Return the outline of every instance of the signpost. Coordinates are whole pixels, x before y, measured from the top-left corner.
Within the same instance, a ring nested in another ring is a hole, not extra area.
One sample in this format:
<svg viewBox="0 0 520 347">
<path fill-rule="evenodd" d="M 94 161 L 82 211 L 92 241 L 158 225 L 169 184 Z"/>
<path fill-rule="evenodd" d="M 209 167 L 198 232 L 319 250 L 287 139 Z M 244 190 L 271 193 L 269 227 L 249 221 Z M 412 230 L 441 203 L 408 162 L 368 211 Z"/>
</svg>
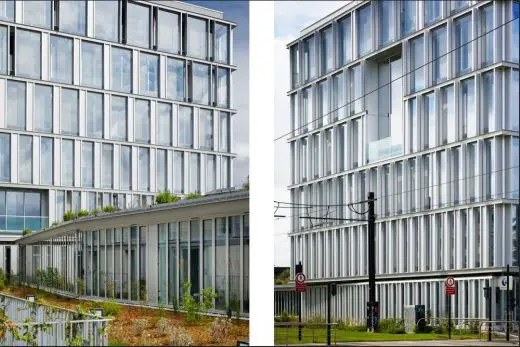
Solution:
<svg viewBox="0 0 520 347">
<path fill-rule="evenodd" d="M 451 300 L 452 302 L 451 296 L 456 294 L 456 288 L 455 281 L 454 277 L 450 276 L 446 278 L 445 283 L 445 293 L 447 297 L 448 303 L 448 336 L 450 340 L 451 338 Z"/>
<path fill-rule="evenodd" d="M 298 338 L 300 342 L 302 338 L 301 324 L 302 320 L 302 292 L 305 292 L 306 288 L 305 281 L 306 277 L 303 273 L 303 267 L 301 261 L 299 263 L 295 265 L 295 273 L 296 291 L 298 294 L 299 299 L 298 312 L 299 319 L 298 332 Z M 301 284 L 301 283 L 302 277 L 303 275 L 303 288 Z"/>
</svg>

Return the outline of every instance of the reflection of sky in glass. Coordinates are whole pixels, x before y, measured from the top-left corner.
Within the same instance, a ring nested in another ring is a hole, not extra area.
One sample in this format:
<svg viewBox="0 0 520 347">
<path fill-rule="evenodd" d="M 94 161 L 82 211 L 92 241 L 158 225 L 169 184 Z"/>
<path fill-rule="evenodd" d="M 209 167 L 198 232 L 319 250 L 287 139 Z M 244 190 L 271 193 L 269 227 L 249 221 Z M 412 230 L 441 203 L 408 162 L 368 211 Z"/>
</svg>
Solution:
<svg viewBox="0 0 520 347">
<path fill-rule="evenodd" d="M 95 14 L 94 18 L 95 22 L 95 37 L 101 39 L 112 41 L 117 41 L 118 37 L 118 16 L 114 15 L 118 10 L 119 3 L 116 1 L 94 1 L 94 10 Z"/>
<path fill-rule="evenodd" d="M 111 103 L 111 118 L 110 116 L 111 124 L 111 139 L 126 140 L 127 126 L 127 111 L 126 98 L 122 97 L 112 96 Z"/>
<path fill-rule="evenodd" d="M 200 64 L 193 63 L 193 101 L 198 103 L 209 104 L 209 66 Z"/>
<path fill-rule="evenodd" d="M 21 183 L 31 183 L 32 179 L 32 136 L 19 136 L 19 164 L 18 162 L 19 169 L 19 179 Z"/>
<path fill-rule="evenodd" d="M 82 85 L 90 86 L 98 88 L 102 88 L 102 75 L 103 69 L 102 52 L 103 46 L 99 44 L 94 44 L 86 42 L 82 42 L 82 57 L 81 61 L 82 69 Z"/>
<path fill-rule="evenodd" d="M 34 95 L 35 103 L 34 111 L 35 121 L 35 129 L 39 131 L 46 132 L 52 132 L 52 128 L 53 92 L 53 88 L 49 86 L 40 85 L 36 85 L 34 90 L 35 96 Z"/>
<path fill-rule="evenodd" d="M 170 104 L 158 103 L 158 114 L 157 112 L 158 120 L 158 144 L 166 145 L 170 145 L 171 121 L 171 110 L 172 108 Z"/>
<path fill-rule="evenodd" d="M 176 54 L 179 53 L 179 19 L 179 15 L 174 13 L 159 10 L 158 15 L 158 49 L 162 50 Z"/>
<path fill-rule="evenodd" d="M 228 49 L 228 27 L 224 25 L 216 24 L 215 25 L 215 61 L 227 63 L 228 57 L 227 53 Z"/>
<path fill-rule="evenodd" d="M 141 53 L 140 56 L 140 88 L 141 94 L 155 96 L 157 96 L 158 92 L 158 70 L 159 60 L 158 56 Z"/>
<path fill-rule="evenodd" d="M 124 189 L 130 189 L 131 185 L 131 150 L 129 146 L 121 146 L 121 188 Z"/>
<path fill-rule="evenodd" d="M 16 33 L 17 38 L 16 51 L 16 75 L 24 77 L 27 77 L 39 79 L 41 74 L 41 62 L 40 64 L 41 56 L 41 33 L 22 30 L 17 30 Z"/>
<path fill-rule="evenodd" d="M 61 115 L 60 117 L 62 132 L 66 134 L 77 134 L 78 132 L 78 91 L 74 90 L 66 89 L 62 89 L 61 104 Z"/>
<path fill-rule="evenodd" d="M 52 2 L 45 0 L 36 1 L 36 0 L 30 1 L 24 1 L 23 6 L 23 18 L 24 24 L 47 28 L 51 28 L 51 20 Z"/>
<path fill-rule="evenodd" d="M 147 148 L 139 148 L 139 190 L 149 190 L 149 149 Z"/>
<path fill-rule="evenodd" d="M 112 47 L 112 60 L 111 89 L 118 91 L 130 92 L 131 88 L 131 68 L 132 64 L 131 51 Z"/>
<path fill-rule="evenodd" d="M 192 111 L 191 107 L 184 107 L 180 106 L 179 109 L 179 145 L 185 147 L 192 147 L 193 142 L 192 135 L 193 130 L 192 126 L 193 120 Z"/>
<path fill-rule="evenodd" d="M 229 103 L 228 98 L 228 69 L 220 68 L 217 69 L 218 91 L 218 102 L 219 106 L 227 107 Z"/>
<path fill-rule="evenodd" d="M 42 138 L 41 141 L 40 158 L 41 168 L 40 179 L 40 183 L 45 184 L 52 184 L 53 162 L 53 138 Z"/>
<path fill-rule="evenodd" d="M 206 53 L 207 45 L 207 21 L 202 19 L 192 18 L 194 17 L 188 17 L 187 28 L 187 51 L 188 55 L 194 57 L 199 58 L 206 59 L 207 51 Z"/>
<path fill-rule="evenodd" d="M 183 100 L 184 96 L 184 81 L 185 69 L 183 60 L 173 59 L 169 58 L 167 66 L 167 98 L 174 100 Z"/>
<path fill-rule="evenodd" d="M 134 122 L 136 131 L 135 132 L 135 141 L 144 142 L 149 142 L 150 124 L 150 120 L 149 111 L 150 107 L 149 105 L 149 101 L 143 100 L 135 100 L 135 120 Z"/>
<path fill-rule="evenodd" d="M 65 38 L 56 36 L 51 36 L 50 44 L 51 46 L 51 80 L 59 82 L 71 84 L 72 82 L 72 63 L 73 59 L 72 48 L 72 39 Z"/>
<path fill-rule="evenodd" d="M 66 32 L 74 34 L 85 35 L 86 29 L 86 1 L 74 0 L 59 0 L 60 10 L 60 14 L 59 18 L 60 22 L 60 31 Z"/>
<path fill-rule="evenodd" d="M 73 140 L 63 140 L 62 143 L 62 185 L 71 186 L 73 185 L 74 159 L 73 148 Z"/>
<path fill-rule="evenodd" d="M 127 30 L 128 44 L 142 47 L 149 48 L 149 14 L 150 8 L 147 6 L 140 5 L 133 3 L 127 3 Z"/>
</svg>

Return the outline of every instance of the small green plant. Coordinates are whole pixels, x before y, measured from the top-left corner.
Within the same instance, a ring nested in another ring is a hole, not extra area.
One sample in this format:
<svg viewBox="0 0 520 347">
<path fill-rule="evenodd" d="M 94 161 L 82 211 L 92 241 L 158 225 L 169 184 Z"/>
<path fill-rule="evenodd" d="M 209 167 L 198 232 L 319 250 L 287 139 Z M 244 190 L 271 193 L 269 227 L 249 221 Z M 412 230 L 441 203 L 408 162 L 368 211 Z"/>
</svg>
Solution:
<svg viewBox="0 0 520 347">
<path fill-rule="evenodd" d="M 190 193 L 185 195 L 184 200 L 188 200 L 201 198 L 203 196 L 199 193 Z"/>
<path fill-rule="evenodd" d="M 185 312 L 185 321 L 190 324 L 198 320 L 199 316 L 198 309 L 198 304 L 194 298 L 191 294 L 191 283 L 185 282 L 183 285 L 183 290 L 182 305 Z"/>
<path fill-rule="evenodd" d="M 80 217 L 84 217 L 89 216 L 89 212 L 85 210 L 81 209 L 82 210 L 79 210 L 77 214 L 79 218 Z"/>
<path fill-rule="evenodd" d="M 380 320 L 378 330 L 383 333 L 397 334 L 401 334 L 405 333 L 404 320 L 402 319 L 398 319 L 391 317 L 393 318 L 383 319 Z"/>
<path fill-rule="evenodd" d="M 173 297 L 172 301 L 172 305 L 173 311 L 175 314 L 178 313 L 179 309 L 179 305 L 176 297 Z"/>
<path fill-rule="evenodd" d="M 92 216 L 96 216 L 101 213 L 101 210 L 97 208 L 95 209 L 91 211 L 90 210 L 90 215 Z"/>
<path fill-rule="evenodd" d="M 283 311 L 279 316 L 275 316 L 275 322 L 289 322 L 289 316 L 287 312 Z"/>
<path fill-rule="evenodd" d="M 237 298 L 233 298 L 232 300 L 231 298 L 230 307 L 231 309 L 234 314 L 235 318 L 237 321 L 240 320 L 240 302 Z"/>
<path fill-rule="evenodd" d="M 117 209 L 117 208 L 111 205 L 108 205 L 103 208 L 103 212 L 108 213 L 112 213 L 116 211 Z"/>
<path fill-rule="evenodd" d="M 158 314 L 160 318 L 164 318 L 165 316 L 165 307 L 163 303 L 161 303 L 163 302 L 159 303 L 158 310 Z"/>
<path fill-rule="evenodd" d="M 163 192 L 160 192 L 156 195 L 155 200 L 156 204 L 160 204 L 176 202 L 180 200 L 180 199 L 178 196 L 174 195 L 167 190 Z"/>
<path fill-rule="evenodd" d="M 243 190 L 245 190 L 249 191 L 250 189 L 250 182 L 249 177 L 248 175 L 246 182 L 245 181 L 242 187 Z"/>
<path fill-rule="evenodd" d="M 109 301 L 104 301 L 100 302 L 100 306 L 103 310 L 103 314 L 104 316 L 108 316 L 115 317 L 119 313 L 121 309 L 121 305 L 112 300 L 107 300 Z"/>
<path fill-rule="evenodd" d="M 32 230 L 27 228 L 25 228 L 24 230 L 23 228 L 22 235 L 25 236 L 32 234 Z"/>
<path fill-rule="evenodd" d="M 68 210 L 70 211 L 66 211 L 63 217 L 63 220 L 66 222 L 71 221 L 77 218 L 77 214 L 72 211 Z"/>
</svg>

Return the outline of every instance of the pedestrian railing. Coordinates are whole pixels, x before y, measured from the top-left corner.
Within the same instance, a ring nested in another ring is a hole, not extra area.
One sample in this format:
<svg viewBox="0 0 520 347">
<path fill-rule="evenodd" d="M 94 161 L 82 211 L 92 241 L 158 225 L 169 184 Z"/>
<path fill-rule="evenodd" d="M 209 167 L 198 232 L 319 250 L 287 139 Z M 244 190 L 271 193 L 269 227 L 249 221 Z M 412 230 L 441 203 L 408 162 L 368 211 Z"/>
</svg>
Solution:
<svg viewBox="0 0 520 347">
<path fill-rule="evenodd" d="M 45 345 L 68 346 L 72 345 L 81 346 L 108 346 L 107 328 L 111 319 L 103 319 L 89 313 L 81 313 L 49 305 L 38 303 L 0 293 L 0 311 L 2 315 L 0 325 L 0 346 L 41 346 Z"/>
<path fill-rule="evenodd" d="M 338 328 L 338 323 L 328 323 L 284 322 L 275 323 L 275 345 L 296 345 L 304 343 L 323 344 L 335 345 L 337 341 L 336 335 Z"/>
<path fill-rule="evenodd" d="M 519 336 L 520 328 L 520 324 L 518 321 L 496 320 L 485 320 L 480 323 L 479 330 L 479 340 L 503 340 L 508 338 L 507 329 L 508 324 L 509 326 L 509 340 L 518 340 Z"/>
</svg>

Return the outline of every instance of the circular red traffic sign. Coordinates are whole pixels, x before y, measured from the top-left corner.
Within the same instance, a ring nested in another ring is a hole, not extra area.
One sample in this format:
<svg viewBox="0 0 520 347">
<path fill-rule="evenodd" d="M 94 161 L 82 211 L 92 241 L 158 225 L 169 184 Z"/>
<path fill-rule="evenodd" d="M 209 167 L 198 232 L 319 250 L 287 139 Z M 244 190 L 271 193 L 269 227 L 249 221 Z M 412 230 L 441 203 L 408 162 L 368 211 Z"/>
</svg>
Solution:
<svg viewBox="0 0 520 347">
<path fill-rule="evenodd" d="M 450 277 L 452 276 L 446 278 L 445 283 L 446 287 L 454 287 L 455 285 L 455 281 L 454 277 Z"/>
<path fill-rule="evenodd" d="M 295 277 L 295 281 L 298 285 L 299 284 L 305 283 L 306 278 L 305 274 L 301 273 L 297 273 Z"/>
</svg>

